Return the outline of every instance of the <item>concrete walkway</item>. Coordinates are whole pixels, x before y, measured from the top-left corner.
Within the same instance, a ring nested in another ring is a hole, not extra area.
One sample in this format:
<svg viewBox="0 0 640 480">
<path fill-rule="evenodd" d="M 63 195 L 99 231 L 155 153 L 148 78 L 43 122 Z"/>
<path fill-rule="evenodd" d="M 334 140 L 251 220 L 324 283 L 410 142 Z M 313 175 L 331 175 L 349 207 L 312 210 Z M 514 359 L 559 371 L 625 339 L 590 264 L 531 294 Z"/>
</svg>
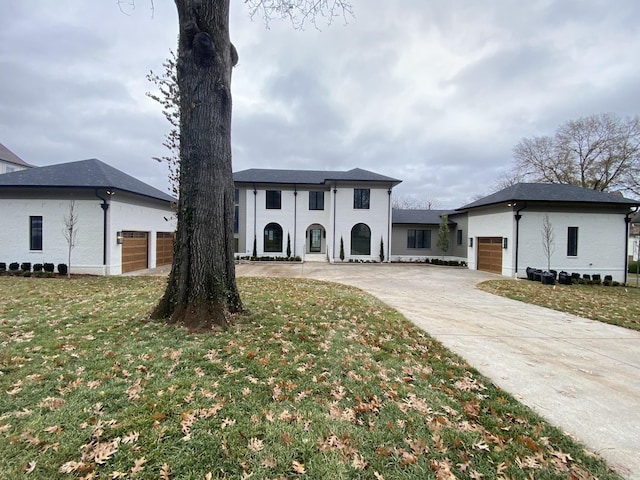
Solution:
<svg viewBox="0 0 640 480">
<path fill-rule="evenodd" d="M 640 480 L 640 333 L 488 294 L 474 287 L 480 280 L 505 278 L 477 271 L 419 265 L 342 264 L 337 265 L 304 263 L 300 264 L 242 264 L 237 266 L 237 276 L 268 276 L 301 277 L 332 281 L 354 286 L 365 290 L 399 311 L 504 389 L 607 460 L 614 469 L 626 478 Z"/>
</svg>

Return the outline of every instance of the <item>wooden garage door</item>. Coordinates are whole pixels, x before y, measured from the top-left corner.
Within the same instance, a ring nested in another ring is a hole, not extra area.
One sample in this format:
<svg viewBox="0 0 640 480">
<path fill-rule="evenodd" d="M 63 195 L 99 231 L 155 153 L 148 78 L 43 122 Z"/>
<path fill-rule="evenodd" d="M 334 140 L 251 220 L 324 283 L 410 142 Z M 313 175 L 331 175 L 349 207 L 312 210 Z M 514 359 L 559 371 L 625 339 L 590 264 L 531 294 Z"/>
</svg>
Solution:
<svg viewBox="0 0 640 480">
<path fill-rule="evenodd" d="M 173 259 L 174 235 L 173 232 L 157 232 L 156 241 L 156 265 L 159 266 L 168 265 L 172 263 Z"/>
<path fill-rule="evenodd" d="M 148 268 L 148 232 L 127 231 L 123 231 L 122 260 L 122 272 L 124 273 Z"/>
<path fill-rule="evenodd" d="M 477 265 L 478 270 L 501 274 L 502 274 L 502 237 L 480 237 L 478 240 L 478 247 L 477 256 L 478 260 Z"/>
</svg>

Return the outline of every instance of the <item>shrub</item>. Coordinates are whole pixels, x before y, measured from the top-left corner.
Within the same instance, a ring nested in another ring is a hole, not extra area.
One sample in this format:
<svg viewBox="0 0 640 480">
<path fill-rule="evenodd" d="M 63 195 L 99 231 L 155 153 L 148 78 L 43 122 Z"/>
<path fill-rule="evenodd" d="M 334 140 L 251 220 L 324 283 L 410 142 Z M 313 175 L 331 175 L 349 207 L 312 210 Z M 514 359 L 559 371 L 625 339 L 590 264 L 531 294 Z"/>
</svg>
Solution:
<svg viewBox="0 0 640 480">
<path fill-rule="evenodd" d="M 637 273 L 638 271 L 638 261 L 630 261 L 628 265 L 628 272 L 626 273 Z"/>
<path fill-rule="evenodd" d="M 592 276 L 593 284 L 598 285 L 600 285 L 602 281 L 601 279 L 601 275 L 599 274 L 593 274 Z"/>
<path fill-rule="evenodd" d="M 58 273 L 62 275 L 66 275 L 68 271 L 68 268 L 66 264 L 62 263 L 61 263 L 57 265 L 57 267 Z"/>
<path fill-rule="evenodd" d="M 42 272 L 43 270 L 43 265 L 39 263 L 37 263 L 33 265 L 33 271 L 36 272 Z"/>
<path fill-rule="evenodd" d="M 17 262 L 11 262 L 9 266 L 9 271 L 18 271 L 19 269 L 19 263 Z"/>
<path fill-rule="evenodd" d="M 22 262 L 19 269 L 25 272 L 30 272 L 31 270 L 31 263 L 29 262 Z"/>
<path fill-rule="evenodd" d="M 54 272 L 55 266 L 53 263 L 44 263 L 43 265 L 43 269 L 45 272 L 52 273 Z"/>
<path fill-rule="evenodd" d="M 0 262 L 0 272 L 5 272 L 7 268 L 6 263 L 2 262 L 1 264 Z"/>
</svg>

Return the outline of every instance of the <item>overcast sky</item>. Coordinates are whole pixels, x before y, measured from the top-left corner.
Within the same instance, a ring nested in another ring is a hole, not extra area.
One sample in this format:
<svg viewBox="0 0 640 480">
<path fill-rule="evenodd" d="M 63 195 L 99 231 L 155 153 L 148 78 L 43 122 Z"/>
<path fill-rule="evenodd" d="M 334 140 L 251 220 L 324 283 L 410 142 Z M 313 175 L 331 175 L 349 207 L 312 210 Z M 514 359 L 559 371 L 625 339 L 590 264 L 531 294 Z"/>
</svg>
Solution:
<svg viewBox="0 0 640 480">
<path fill-rule="evenodd" d="M 465 0 L 352 0 L 355 16 L 346 24 L 339 18 L 329 27 L 320 19 L 321 32 L 308 25 L 304 31 L 293 30 L 288 22 L 274 21 L 267 30 L 260 19 L 251 22 L 243 0 L 232 0 L 231 36 L 241 58 L 233 74 L 234 117 L 232 134 L 234 171 L 250 168 L 318 169 L 344 170 L 359 167 L 403 180 L 395 194 L 436 201 L 438 208 L 458 208 L 480 193 L 489 193 L 492 184 L 512 162 L 512 147 L 523 137 L 551 134 L 561 122 L 596 113 L 610 112 L 623 116 L 640 114 L 640 3 L 636 0 L 489 1 Z M 138 0 L 122 14 L 115 0 L 1 0 L 0 5 L 0 142 L 26 161 L 39 166 L 95 157 L 166 192 L 166 168 L 150 158 L 167 153 L 161 144 L 169 127 L 157 104 L 144 95 L 154 87 L 145 78 L 149 70 L 162 71 L 162 62 L 177 45 L 177 14 L 172 0 L 155 0 L 152 14 L 149 0 Z"/>
</svg>

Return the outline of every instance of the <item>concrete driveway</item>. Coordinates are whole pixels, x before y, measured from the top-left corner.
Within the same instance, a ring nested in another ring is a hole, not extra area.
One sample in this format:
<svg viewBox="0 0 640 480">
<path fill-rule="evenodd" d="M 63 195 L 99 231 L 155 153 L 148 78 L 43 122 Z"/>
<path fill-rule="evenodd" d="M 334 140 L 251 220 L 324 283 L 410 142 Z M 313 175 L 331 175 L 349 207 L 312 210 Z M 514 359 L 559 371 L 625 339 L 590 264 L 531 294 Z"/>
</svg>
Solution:
<svg viewBox="0 0 640 480">
<path fill-rule="evenodd" d="M 640 333 L 488 294 L 474 287 L 480 280 L 505 278 L 477 271 L 419 265 L 344 264 L 336 265 L 306 263 L 297 265 L 271 264 L 242 264 L 237 266 L 237 276 L 270 276 L 301 277 L 332 281 L 354 286 L 365 290 L 399 311 L 504 389 L 607 460 L 625 478 L 640 480 Z"/>
</svg>

